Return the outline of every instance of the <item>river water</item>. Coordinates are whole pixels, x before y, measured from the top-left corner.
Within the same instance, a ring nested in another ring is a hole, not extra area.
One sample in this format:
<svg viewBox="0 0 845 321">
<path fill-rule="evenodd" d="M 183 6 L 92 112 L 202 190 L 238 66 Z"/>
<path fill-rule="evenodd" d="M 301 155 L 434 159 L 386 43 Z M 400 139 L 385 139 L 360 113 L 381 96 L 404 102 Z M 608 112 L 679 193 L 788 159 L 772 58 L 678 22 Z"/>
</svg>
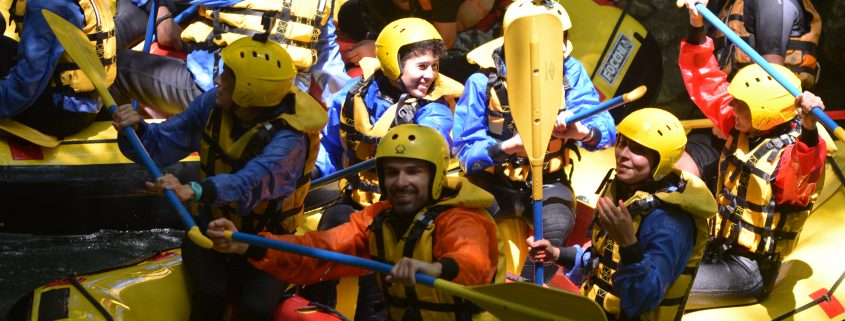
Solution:
<svg viewBox="0 0 845 321">
<path fill-rule="evenodd" d="M 180 244 L 184 231 L 169 229 L 151 229 L 138 231 L 102 230 L 95 233 L 83 235 L 68 235 L 54 236 L 0 233 L 0 298 L 0 320 L 5 320 L 13 304 L 21 297 L 47 282 L 64 278 L 72 273 L 85 273 L 146 257 L 160 250 L 176 247 Z"/>
</svg>

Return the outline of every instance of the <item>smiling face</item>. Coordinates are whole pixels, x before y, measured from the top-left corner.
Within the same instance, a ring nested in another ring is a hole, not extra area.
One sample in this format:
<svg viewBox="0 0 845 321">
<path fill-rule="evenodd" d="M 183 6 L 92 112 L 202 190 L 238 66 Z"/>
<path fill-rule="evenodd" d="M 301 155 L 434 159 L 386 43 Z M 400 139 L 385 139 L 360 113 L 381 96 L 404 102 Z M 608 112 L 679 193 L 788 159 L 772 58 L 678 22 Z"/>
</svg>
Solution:
<svg viewBox="0 0 845 321">
<path fill-rule="evenodd" d="M 651 178 L 653 166 L 657 164 L 657 153 L 624 136 L 620 135 L 615 149 L 616 165 L 616 179 L 627 184 L 636 184 Z"/>
<path fill-rule="evenodd" d="M 417 98 L 422 98 L 427 94 L 431 85 L 438 74 L 439 66 L 439 58 L 430 52 L 409 57 L 401 64 L 402 72 L 399 79 L 405 86 L 409 94 Z"/>
<path fill-rule="evenodd" d="M 381 188 L 388 193 L 387 199 L 392 203 L 393 212 L 401 216 L 413 215 L 423 208 L 430 198 L 430 188 L 432 175 L 430 163 L 422 160 L 402 158 L 387 158 L 382 162 L 383 180 Z"/>
</svg>

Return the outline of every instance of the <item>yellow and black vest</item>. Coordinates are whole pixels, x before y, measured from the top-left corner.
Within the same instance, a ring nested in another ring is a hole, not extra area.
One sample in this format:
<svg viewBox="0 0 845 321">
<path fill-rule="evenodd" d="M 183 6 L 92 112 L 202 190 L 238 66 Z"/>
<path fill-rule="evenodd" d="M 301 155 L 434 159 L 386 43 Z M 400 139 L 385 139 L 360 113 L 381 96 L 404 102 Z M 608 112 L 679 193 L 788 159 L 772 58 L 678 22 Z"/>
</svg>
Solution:
<svg viewBox="0 0 845 321">
<path fill-rule="evenodd" d="M 500 51 L 502 47 L 497 47 L 492 53 L 495 69 L 487 66 L 480 66 L 487 70 L 488 80 L 487 89 L 488 107 L 486 112 L 487 134 L 498 141 L 504 141 L 514 136 L 516 132 L 515 124 L 510 109 L 505 78 L 501 75 L 506 74 Z M 561 170 L 569 165 L 569 150 L 573 150 L 580 160 L 580 155 L 574 141 L 566 141 L 558 138 L 552 137 L 547 148 L 544 160 L 543 169 L 544 178 L 553 175 L 561 175 L 557 178 L 563 178 Z M 492 166 L 486 169 L 487 172 L 503 176 L 514 182 L 527 182 L 531 169 L 528 157 L 513 155 L 506 162 Z M 569 82 L 564 78 L 563 91 L 567 91 L 571 88 Z M 562 102 L 561 106 L 565 106 L 565 102 Z M 562 112 L 565 108 L 558 111 Z"/>
<path fill-rule="evenodd" d="M 667 289 L 661 302 L 657 308 L 638 317 L 642 320 L 681 320 L 689 291 L 693 282 L 708 239 L 708 220 L 715 215 L 717 208 L 715 200 L 703 181 L 691 174 L 676 170 L 669 177 L 679 178 L 679 185 L 675 188 L 660 191 L 650 194 L 639 191 L 624 202 L 632 216 L 633 230 L 637 234 L 642 221 L 652 210 L 665 206 L 677 207 L 689 214 L 695 224 L 695 239 L 691 254 L 681 275 Z M 591 275 L 582 286 L 582 294 L 596 301 L 608 315 L 621 318 L 620 298 L 616 296 L 613 287 L 612 276 L 617 270 L 620 262 L 619 245 L 599 225 L 594 223 L 592 231 L 592 255 L 593 261 Z M 602 195 L 614 199 L 615 181 L 610 181 Z"/>
<path fill-rule="evenodd" d="M 237 137 L 233 137 L 232 129 L 236 120 L 232 114 L 217 107 L 213 108 L 205 127 L 200 146 L 201 172 L 200 179 L 219 174 L 234 173 L 241 169 L 253 158 L 260 155 L 275 133 L 282 129 L 290 129 L 301 133 L 306 136 L 306 163 L 300 177 L 296 182 L 296 190 L 286 197 L 268 200 L 258 204 L 248 215 L 242 216 L 236 212 L 237 204 L 233 202 L 219 207 L 205 208 L 214 219 L 224 217 L 234 222 L 238 229 L 248 233 L 267 231 L 274 233 L 292 233 L 303 220 L 304 199 L 309 190 L 311 179 L 311 173 L 314 168 L 319 146 L 319 132 L 325 124 L 327 117 L 322 107 L 308 95 L 294 89 L 282 102 L 288 109 L 275 119 L 256 125 Z"/>
<path fill-rule="evenodd" d="M 800 131 L 796 128 L 777 137 L 764 139 L 752 148 L 747 135 L 732 131 L 721 157 L 719 167 L 721 173 L 718 186 L 719 213 L 711 227 L 711 233 L 715 238 L 714 242 L 721 242 L 729 248 L 734 247 L 745 248 L 742 254 L 759 260 L 776 261 L 790 253 L 794 247 L 805 222 L 809 215 L 822 183 L 818 185 L 807 206 L 781 205 L 776 204 L 772 189 L 776 176 L 775 172 L 785 147 L 794 144 Z"/>
<path fill-rule="evenodd" d="M 105 67 L 106 85 L 110 86 L 114 81 L 116 74 L 115 56 L 116 52 L 116 42 L 112 7 L 106 0 L 78 0 L 85 20 L 82 30 L 94 48 L 101 62 Z M 57 89 L 65 95 L 72 95 L 80 93 L 91 93 L 96 89 L 90 80 L 65 51 L 61 56 L 53 76 L 52 87 Z M 2 10 L 7 10 L 10 17 L 7 21 L 8 25 L 4 35 L 13 39 L 19 40 L 24 28 L 23 22 L 26 6 L 26 0 L 3 0 L 0 4 L 4 5 Z"/>
<path fill-rule="evenodd" d="M 368 77 L 363 77 L 354 85 L 350 88 L 340 112 L 339 132 L 343 149 L 343 166 L 348 167 L 374 157 L 377 144 L 388 130 L 397 125 L 412 122 L 414 115 L 427 104 L 442 98 L 452 111 L 463 90 L 463 85 L 441 74 L 435 79 L 434 88 L 422 99 L 416 99 L 404 94 L 396 101 L 382 92 L 378 92 L 378 98 L 393 103 L 375 123 L 371 123 L 368 109 L 363 99 L 367 94 L 370 86 L 381 73 L 378 69 Z M 380 197 L 377 172 L 373 169 L 359 172 L 357 177 L 341 181 L 341 187 L 349 186 L 352 191 L 351 196 L 353 201 L 365 207 L 378 201 Z M 408 113 L 409 117 L 396 117 L 398 113 Z"/>
<path fill-rule="evenodd" d="M 804 15 L 813 17 L 809 24 L 809 31 L 799 37 L 790 37 L 788 42 L 784 65 L 795 73 L 801 80 L 803 89 L 811 88 L 816 82 L 819 74 L 817 59 L 818 44 L 822 27 L 821 17 L 810 0 L 798 0 L 803 2 Z M 750 57 L 731 43 L 720 31 L 716 30 L 714 40 L 715 52 L 726 75 L 738 70 L 742 67 L 753 63 Z M 753 47 L 754 45 L 753 36 L 746 29 L 744 23 L 744 0 L 735 0 L 726 2 L 718 16 L 739 36 Z M 767 17 L 757 17 L 762 19 Z"/>
<path fill-rule="evenodd" d="M 401 234 L 389 223 L 394 219 L 387 210 L 375 216 L 369 228 L 372 232 L 369 242 L 370 256 L 376 260 L 393 264 L 402 258 L 407 257 L 427 262 L 433 262 L 437 259 L 432 256 L 433 247 L 436 240 L 434 239 L 435 219 L 442 212 L 451 207 L 460 206 L 460 195 L 452 199 L 424 208 L 415 216 L 411 225 Z M 443 293 L 424 285 L 408 286 L 398 283 L 387 283 L 380 274 L 379 281 L 385 295 L 390 320 L 435 320 L 444 321 L 475 320 L 497 320 L 465 299 Z M 497 236 L 499 249 L 497 271 L 491 283 L 504 283 L 506 273 L 505 268 L 506 262 L 501 237 Z M 464 179 L 449 178 L 450 183 L 460 179 L 462 187 L 476 192 L 481 190 Z M 488 218 L 492 221 L 492 216 Z"/>
<path fill-rule="evenodd" d="M 317 51 L 316 46 L 321 32 L 320 28 L 326 24 L 331 14 L 331 9 L 332 2 L 328 0 L 311 0 L 307 1 L 291 0 L 244 0 L 228 7 L 216 8 L 202 7 L 198 10 L 200 19 L 187 27 L 181 35 L 184 42 L 219 48 L 224 47 L 238 39 L 247 36 L 264 33 L 265 29 L 262 21 L 262 17 L 273 17 L 277 19 L 268 39 L 278 42 L 290 55 L 299 72 L 308 72 L 317 61 Z"/>
</svg>

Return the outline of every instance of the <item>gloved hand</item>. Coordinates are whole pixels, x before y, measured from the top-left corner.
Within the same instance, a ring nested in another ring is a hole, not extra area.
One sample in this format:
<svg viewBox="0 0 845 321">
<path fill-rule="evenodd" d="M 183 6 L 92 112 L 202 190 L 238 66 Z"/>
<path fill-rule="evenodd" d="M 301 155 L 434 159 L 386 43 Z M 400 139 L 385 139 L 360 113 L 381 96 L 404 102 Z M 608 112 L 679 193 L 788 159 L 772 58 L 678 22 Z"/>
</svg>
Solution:
<svg viewBox="0 0 845 321">
<path fill-rule="evenodd" d="M 580 245 L 576 245 L 572 246 L 577 249 L 577 253 L 575 259 L 575 263 L 572 268 L 567 271 L 565 275 L 576 285 L 580 286 L 584 280 L 584 276 L 590 271 L 591 265 L 591 252 L 588 247 L 583 249 Z"/>
</svg>

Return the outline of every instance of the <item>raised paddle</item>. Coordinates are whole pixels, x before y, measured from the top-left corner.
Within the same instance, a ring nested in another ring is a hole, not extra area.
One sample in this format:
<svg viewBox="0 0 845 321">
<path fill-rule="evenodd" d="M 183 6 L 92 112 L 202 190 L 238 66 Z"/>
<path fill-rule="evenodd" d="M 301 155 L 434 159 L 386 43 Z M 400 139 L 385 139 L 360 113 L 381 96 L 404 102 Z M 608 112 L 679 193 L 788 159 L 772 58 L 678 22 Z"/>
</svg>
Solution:
<svg viewBox="0 0 845 321">
<path fill-rule="evenodd" d="M 758 53 L 715 15 L 705 6 L 701 3 L 697 3 L 695 7 L 699 13 L 715 27 L 719 30 L 745 53 L 794 96 L 799 96 L 802 92 L 788 81 L 778 72 Z M 845 131 L 829 117 L 824 113 L 822 109 L 815 107 L 812 112 L 820 122 L 840 140 L 845 140 Z M 683 7 L 684 0 L 679 0 L 675 3 L 679 7 Z"/>
<path fill-rule="evenodd" d="M 415 277 L 417 282 L 434 288 L 442 292 L 467 299 L 502 320 L 508 321 L 539 320 L 607 320 L 603 310 L 592 300 L 586 297 L 550 288 L 546 288 L 523 282 L 494 284 L 474 286 L 464 286 L 445 280 L 439 279 L 418 272 Z M 346 254 L 289 243 L 240 232 L 226 231 L 226 238 L 249 244 L 367 269 L 388 275 L 391 271 L 393 265 Z"/>
<path fill-rule="evenodd" d="M 375 167 L 375 158 L 372 158 L 343 169 L 326 176 L 316 179 L 311 182 L 310 189 L 313 190 L 321 187 L 334 181 L 353 175 L 357 174 L 358 172 L 371 169 Z"/>
<path fill-rule="evenodd" d="M 42 14 L 66 52 L 91 81 L 104 102 L 111 112 L 115 112 L 117 107 L 105 84 L 105 69 L 85 34 L 78 28 L 61 17 L 43 8 Z M 188 230 L 188 237 L 198 245 L 204 248 L 211 248 L 213 244 L 210 239 L 203 235 L 173 190 L 164 190 L 164 194 L 179 214 L 184 225 Z M 134 130 L 130 127 L 125 127 L 123 130 L 144 165 L 152 175 L 157 178 L 163 176 L 141 143 Z"/>
<path fill-rule="evenodd" d="M 532 169 L 532 187 L 534 238 L 539 241 L 543 236 L 542 221 L 543 178 L 542 171 L 545 156 L 558 111 L 565 106 L 562 90 L 563 82 L 563 56 L 562 23 L 555 14 L 553 5 L 537 4 L 532 2 L 520 4 L 526 7 L 522 10 L 507 10 L 504 17 L 504 46 L 507 77 L 508 99 L 514 123 L 522 141 Z M 535 264 L 535 283 L 542 285 L 544 280 L 543 264 Z"/>
</svg>

